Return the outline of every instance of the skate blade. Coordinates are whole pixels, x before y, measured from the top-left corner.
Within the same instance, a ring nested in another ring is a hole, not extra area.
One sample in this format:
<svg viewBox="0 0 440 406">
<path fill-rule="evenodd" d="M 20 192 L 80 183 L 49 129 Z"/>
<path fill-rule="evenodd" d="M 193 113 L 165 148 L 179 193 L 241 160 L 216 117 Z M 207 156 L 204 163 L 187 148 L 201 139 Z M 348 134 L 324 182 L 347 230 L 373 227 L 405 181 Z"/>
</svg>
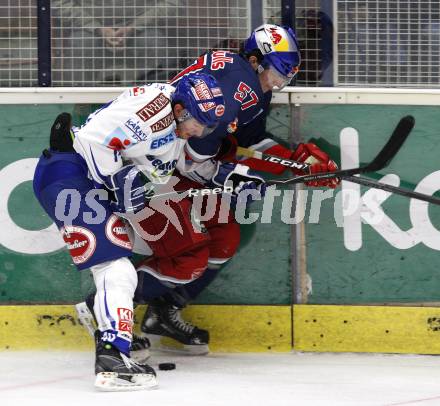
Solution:
<svg viewBox="0 0 440 406">
<path fill-rule="evenodd" d="M 101 391 L 132 391 L 154 389 L 158 387 L 157 378 L 150 374 L 135 374 L 131 377 L 131 381 L 119 378 L 117 373 L 113 372 L 101 372 L 96 375 L 95 384 L 94 384 L 97 389 Z"/>
<path fill-rule="evenodd" d="M 151 349 L 156 350 L 178 354 L 198 356 L 207 355 L 209 352 L 209 348 L 208 344 L 193 345 L 189 345 L 183 344 L 169 337 L 166 337 L 144 333 L 144 336 L 150 340 L 151 344 Z"/>
<path fill-rule="evenodd" d="M 148 349 L 145 349 L 141 350 L 133 350 L 130 352 L 130 356 L 136 363 L 143 364 L 147 363 L 147 361 L 150 357 L 151 355 L 149 350 Z"/>
</svg>

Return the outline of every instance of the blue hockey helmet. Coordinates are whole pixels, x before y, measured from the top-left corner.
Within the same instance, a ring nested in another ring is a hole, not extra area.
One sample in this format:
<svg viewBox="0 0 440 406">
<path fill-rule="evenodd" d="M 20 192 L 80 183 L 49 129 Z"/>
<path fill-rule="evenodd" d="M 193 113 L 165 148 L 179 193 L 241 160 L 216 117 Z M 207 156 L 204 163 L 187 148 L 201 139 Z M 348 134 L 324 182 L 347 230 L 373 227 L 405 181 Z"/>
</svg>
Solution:
<svg viewBox="0 0 440 406">
<path fill-rule="evenodd" d="M 284 78 L 284 85 L 288 84 L 296 74 L 298 72 L 301 59 L 298 42 L 292 28 L 285 26 L 281 26 L 270 24 L 264 24 L 254 30 L 251 35 L 244 43 L 244 50 L 247 55 L 255 50 L 259 50 L 263 57 L 260 69 L 266 69 L 271 68 L 280 76 Z"/>
<path fill-rule="evenodd" d="M 203 73 L 192 73 L 183 76 L 175 86 L 176 89 L 172 96 L 173 104 L 179 103 L 182 104 L 185 110 L 183 116 L 177 121 L 181 122 L 193 118 L 207 128 L 203 135 L 207 135 L 215 129 L 219 123 L 220 119 L 223 115 L 225 110 L 225 104 L 222 92 L 215 78 L 211 75 Z"/>
</svg>

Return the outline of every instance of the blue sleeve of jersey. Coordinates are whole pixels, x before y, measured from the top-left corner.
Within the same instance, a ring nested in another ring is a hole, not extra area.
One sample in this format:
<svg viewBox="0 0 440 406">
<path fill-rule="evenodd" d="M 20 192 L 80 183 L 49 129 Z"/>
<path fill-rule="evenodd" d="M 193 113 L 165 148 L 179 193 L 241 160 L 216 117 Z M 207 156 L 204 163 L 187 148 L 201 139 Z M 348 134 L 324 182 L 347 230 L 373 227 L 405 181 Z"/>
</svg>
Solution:
<svg viewBox="0 0 440 406">
<path fill-rule="evenodd" d="M 266 126 L 267 116 L 269 112 L 269 107 L 272 96 L 271 92 L 265 94 L 265 98 L 261 108 L 265 111 L 246 125 L 239 126 L 234 134 L 237 140 L 239 145 L 243 147 L 248 147 L 257 144 L 261 141 L 267 138 L 272 138 L 272 134 L 268 133 L 266 130 Z"/>
</svg>

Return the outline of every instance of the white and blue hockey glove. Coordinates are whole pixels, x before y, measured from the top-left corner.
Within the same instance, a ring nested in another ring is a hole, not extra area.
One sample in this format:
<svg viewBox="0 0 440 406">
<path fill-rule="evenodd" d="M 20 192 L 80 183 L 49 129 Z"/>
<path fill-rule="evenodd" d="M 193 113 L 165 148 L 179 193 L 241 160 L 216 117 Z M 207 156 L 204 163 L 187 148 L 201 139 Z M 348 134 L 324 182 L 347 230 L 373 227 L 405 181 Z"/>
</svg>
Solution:
<svg viewBox="0 0 440 406">
<path fill-rule="evenodd" d="M 245 191 L 252 190 L 258 191 L 259 197 L 264 197 L 266 190 L 266 185 L 264 180 L 261 176 L 254 172 L 244 165 L 231 163 L 228 162 L 218 165 L 217 170 L 211 181 L 213 186 L 218 187 L 223 187 L 228 186 L 232 187 L 232 199 L 231 201 L 234 206 L 237 204 L 242 204 L 249 205 L 254 199 L 251 193 Z"/>
<path fill-rule="evenodd" d="M 146 207 L 149 198 L 151 198 L 154 194 L 154 187 L 134 165 L 129 165 L 123 167 L 113 175 L 109 176 L 108 187 L 113 191 L 116 202 L 111 203 L 115 212 L 133 214 L 138 212 Z"/>
</svg>

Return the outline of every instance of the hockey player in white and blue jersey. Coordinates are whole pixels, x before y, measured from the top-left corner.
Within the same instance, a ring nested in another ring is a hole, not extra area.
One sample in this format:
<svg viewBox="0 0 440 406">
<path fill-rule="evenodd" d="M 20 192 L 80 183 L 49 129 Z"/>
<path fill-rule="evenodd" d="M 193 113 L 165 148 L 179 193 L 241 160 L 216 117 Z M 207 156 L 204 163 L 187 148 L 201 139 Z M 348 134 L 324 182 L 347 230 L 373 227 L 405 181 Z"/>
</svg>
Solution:
<svg viewBox="0 0 440 406">
<path fill-rule="evenodd" d="M 74 263 L 79 270 L 90 268 L 96 285 L 94 312 L 98 322 L 95 371 L 96 375 L 95 386 L 103 390 L 135 390 L 157 386 L 154 368 L 133 362 L 129 357 L 132 338 L 133 312 L 133 298 L 137 283 L 136 270 L 128 258 L 132 249 L 123 220 L 117 214 L 127 215 L 137 213 L 145 207 L 158 185 L 167 183 L 180 159 L 184 161 L 183 147 L 188 138 L 206 136 L 215 129 L 224 111 L 224 99 L 215 79 L 208 74 L 191 74 L 174 87 L 166 84 L 154 84 L 128 89 L 113 101 L 89 116 L 84 126 L 72 130 L 72 141 L 64 137 L 70 130 L 69 115 L 64 113 L 55 121 L 51 134 L 51 148 L 43 152 L 36 169 L 33 186 L 39 202 L 61 231 Z"/>
</svg>

